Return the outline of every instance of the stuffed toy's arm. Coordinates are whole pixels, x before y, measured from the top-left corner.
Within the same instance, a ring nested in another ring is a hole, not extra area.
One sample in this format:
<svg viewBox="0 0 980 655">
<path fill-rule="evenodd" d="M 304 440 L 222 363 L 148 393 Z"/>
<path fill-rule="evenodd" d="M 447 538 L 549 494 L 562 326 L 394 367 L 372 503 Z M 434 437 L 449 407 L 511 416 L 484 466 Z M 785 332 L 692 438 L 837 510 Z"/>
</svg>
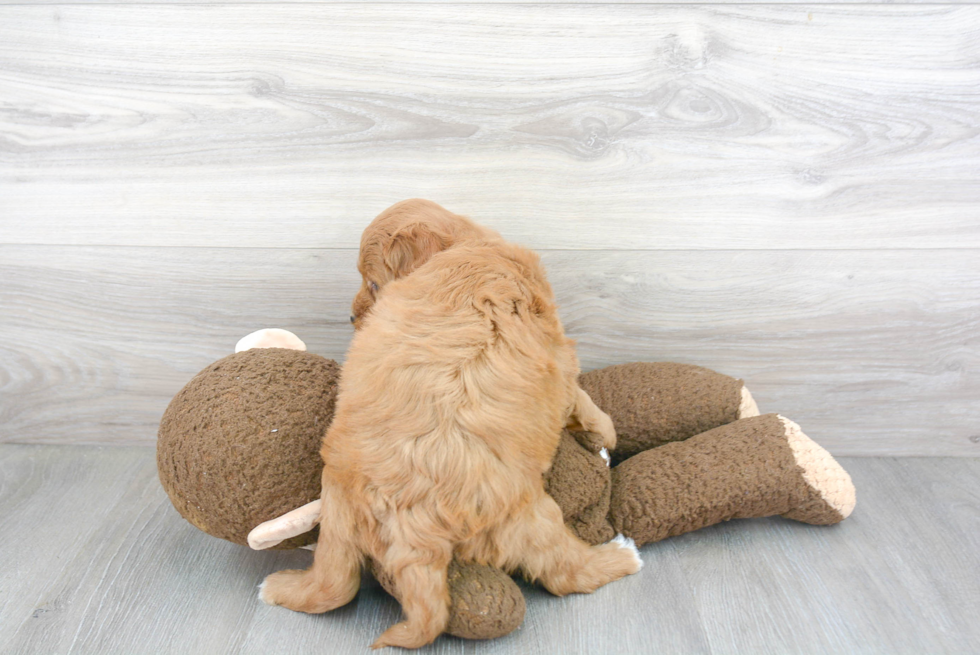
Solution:
<svg viewBox="0 0 980 655">
<path fill-rule="evenodd" d="M 683 440 L 716 427 L 760 414 L 755 401 L 742 381 L 699 366 L 665 362 L 651 363 L 638 362 L 611 366 L 581 374 L 579 381 L 580 387 L 611 420 L 615 426 L 617 444 L 612 454 L 615 464 L 646 450 L 669 443 Z"/>
<path fill-rule="evenodd" d="M 248 533 L 248 543 L 251 548 L 257 550 L 269 549 L 287 539 L 309 532 L 319 523 L 321 500 L 318 499 L 280 516 L 260 524 Z"/>
<path fill-rule="evenodd" d="M 545 475 L 546 489 L 560 505 L 567 525 L 583 540 L 597 545 L 619 532 L 641 545 L 734 518 L 780 515 L 811 524 L 831 524 L 845 519 L 854 507 L 855 489 L 848 475 L 829 453 L 807 437 L 795 423 L 774 414 L 760 418 L 757 405 L 742 381 L 701 367 L 672 363 L 632 363 L 612 366 L 582 374 L 578 382 L 615 424 L 619 442 L 612 456 L 619 464 L 609 473 L 595 455 L 602 443 L 586 433 L 564 434 L 549 472 Z"/>
</svg>

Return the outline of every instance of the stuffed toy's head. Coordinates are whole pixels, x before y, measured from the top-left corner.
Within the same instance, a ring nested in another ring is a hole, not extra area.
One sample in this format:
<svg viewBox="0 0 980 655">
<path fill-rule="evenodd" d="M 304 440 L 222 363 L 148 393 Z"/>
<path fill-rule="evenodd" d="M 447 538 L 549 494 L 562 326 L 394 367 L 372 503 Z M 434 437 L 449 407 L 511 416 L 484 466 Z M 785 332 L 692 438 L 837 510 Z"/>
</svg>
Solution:
<svg viewBox="0 0 980 655">
<path fill-rule="evenodd" d="M 160 479 L 175 508 L 185 519 L 208 534 L 247 546 L 247 534 L 257 525 L 320 497 L 322 462 L 318 451 L 325 431 L 333 417 L 340 367 L 335 361 L 298 350 L 279 348 L 255 348 L 224 357 L 199 372 L 174 398 L 164 414 L 158 433 L 157 458 Z M 296 548 L 317 541 L 315 531 L 283 541 L 276 548 Z"/>
</svg>

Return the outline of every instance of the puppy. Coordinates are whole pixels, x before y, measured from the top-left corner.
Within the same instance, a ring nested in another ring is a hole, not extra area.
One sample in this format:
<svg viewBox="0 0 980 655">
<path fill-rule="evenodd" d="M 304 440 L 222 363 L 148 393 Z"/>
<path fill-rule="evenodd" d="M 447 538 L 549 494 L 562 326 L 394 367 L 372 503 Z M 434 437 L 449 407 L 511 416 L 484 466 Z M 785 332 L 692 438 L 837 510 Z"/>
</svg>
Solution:
<svg viewBox="0 0 980 655">
<path fill-rule="evenodd" d="M 389 283 L 408 275 L 424 264 L 435 254 L 466 243 L 504 244 L 504 240 L 496 231 L 479 225 L 465 217 L 451 212 L 434 202 L 422 199 L 409 199 L 392 205 L 377 216 L 362 234 L 357 266 L 362 278 L 362 284 L 353 301 L 350 319 L 355 329 L 359 329 L 384 288 Z M 614 449 L 616 441 L 614 426 L 609 416 L 600 410 L 583 390 L 578 388 L 576 410 L 569 425 L 571 429 L 588 431 L 601 435 L 607 449 Z"/>
<path fill-rule="evenodd" d="M 588 592 L 641 568 L 636 551 L 621 541 L 590 548 L 565 527 L 559 507 L 544 491 L 542 478 L 556 449 L 562 427 L 577 422 L 583 395 L 577 386 L 578 364 L 572 341 L 565 337 L 550 288 L 536 254 L 492 236 L 468 238 L 428 257 L 408 275 L 388 279 L 356 332 L 343 368 L 334 419 L 324 438 L 320 533 L 312 567 L 305 571 L 284 571 L 267 576 L 260 595 L 265 602 L 315 614 L 347 604 L 357 592 L 364 557 L 372 557 L 391 574 L 399 590 L 405 619 L 384 632 L 373 645 L 415 648 L 429 643 L 445 630 L 449 615 L 447 568 L 453 555 L 512 571 L 520 569 L 554 593 Z"/>
</svg>

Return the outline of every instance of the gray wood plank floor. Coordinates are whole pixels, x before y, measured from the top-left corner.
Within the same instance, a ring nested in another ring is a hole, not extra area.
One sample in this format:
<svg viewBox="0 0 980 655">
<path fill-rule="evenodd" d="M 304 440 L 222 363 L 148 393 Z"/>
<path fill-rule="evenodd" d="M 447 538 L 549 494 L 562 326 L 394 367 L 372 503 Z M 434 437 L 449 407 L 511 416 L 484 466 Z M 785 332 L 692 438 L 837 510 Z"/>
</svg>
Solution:
<svg viewBox="0 0 980 655">
<path fill-rule="evenodd" d="M 557 598 L 525 584 L 528 612 L 524 625 L 512 635 L 490 642 L 468 642 L 443 636 L 424 653 L 977 653 L 980 644 L 980 459 L 847 458 L 842 460 L 857 484 L 859 503 L 854 515 L 841 525 L 823 529 L 779 519 L 735 521 L 642 548 L 646 566 L 639 574 L 601 589 L 595 595 Z M 359 653 L 400 614 L 398 605 L 369 580 L 351 605 L 325 616 L 307 616 L 260 604 L 255 587 L 267 573 L 289 566 L 304 566 L 311 556 L 307 552 L 259 553 L 206 536 L 177 516 L 157 481 L 152 448 L 13 445 L 0 445 L 0 562 L 0 653 Z"/>
</svg>

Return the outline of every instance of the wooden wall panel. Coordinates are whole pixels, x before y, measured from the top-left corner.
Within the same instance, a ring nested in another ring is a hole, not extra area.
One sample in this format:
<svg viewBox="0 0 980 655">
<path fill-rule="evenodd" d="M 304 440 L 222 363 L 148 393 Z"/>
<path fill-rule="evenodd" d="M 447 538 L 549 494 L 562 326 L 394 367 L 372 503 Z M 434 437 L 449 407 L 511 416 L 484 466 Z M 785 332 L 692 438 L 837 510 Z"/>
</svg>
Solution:
<svg viewBox="0 0 980 655">
<path fill-rule="evenodd" d="M 764 411 L 778 411 L 800 422 L 807 433 L 839 455 L 977 455 L 980 387 L 980 277 L 976 273 L 977 251 L 717 251 L 619 252 L 547 251 L 543 255 L 559 300 L 567 332 L 577 339 L 584 370 L 627 361 L 668 360 L 698 364 L 746 379 Z M 259 327 L 280 326 L 296 331 L 316 353 L 342 360 L 352 331 L 347 321 L 349 301 L 358 284 L 354 250 L 233 249 L 4 246 L 0 250 L 0 414 L 0 441 L 38 443 L 153 444 L 157 422 L 170 398 L 196 371 L 232 350 L 236 339 Z"/>
<path fill-rule="evenodd" d="M 249 6 L 209 5 L 0 6 L 0 243 L 157 246 L 354 247 L 365 221 L 395 200 L 423 195 L 495 226 L 514 239 L 542 249 L 980 248 L 980 122 L 980 6 L 848 5 L 785 6 L 269 4 Z"/>
<path fill-rule="evenodd" d="M 911 4 L 533 4 L 349 3 L 0 5 L 0 442 L 150 444 L 166 401 L 190 376 L 256 327 L 277 324 L 297 331 L 316 352 L 341 359 L 350 335 L 346 307 L 357 283 L 353 249 L 366 222 L 390 203 L 411 196 L 431 197 L 543 252 L 586 369 L 636 359 L 694 362 L 748 379 L 764 410 L 782 411 L 839 454 L 977 455 L 980 285 L 980 6 Z"/>
<path fill-rule="evenodd" d="M 779 0 L 772 2 L 745 2 L 741 0 L 717 0 L 710 3 L 705 3 L 695 0 L 556 0 L 547 4 L 557 5 L 596 4 L 624 4 L 647 5 L 679 4 L 722 5 L 730 4 L 747 5 L 766 4 L 779 5 L 783 4 L 802 5 L 809 7 L 839 4 L 856 4 L 849 0 L 822 0 L 818 5 L 804 0 Z M 32 0 L 28 3 L 23 0 L 0 0 L 0 5 L 56 5 L 60 6 L 121 4 L 126 5 L 147 5 L 147 0 Z M 869 0 L 859 4 L 940 4 L 945 5 L 974 4 L 971 0 Z M 170 0 L 165 4 L 182 6 L 208 4 L 240 5 L 271 4 L 268 0 L 208 0 L 207 4 L 191 0 Z M 335 5 L 341 4 L 372 4 L 377 3 L 392 4 L 391 0 L 290 0 L 290 4 Z M 398 0 L 399 5 L 432 4 L 459 4 L 459 0 Z M 481 0 L 479 4 L 543 4 L 538 0 Z"/>
</svg>

